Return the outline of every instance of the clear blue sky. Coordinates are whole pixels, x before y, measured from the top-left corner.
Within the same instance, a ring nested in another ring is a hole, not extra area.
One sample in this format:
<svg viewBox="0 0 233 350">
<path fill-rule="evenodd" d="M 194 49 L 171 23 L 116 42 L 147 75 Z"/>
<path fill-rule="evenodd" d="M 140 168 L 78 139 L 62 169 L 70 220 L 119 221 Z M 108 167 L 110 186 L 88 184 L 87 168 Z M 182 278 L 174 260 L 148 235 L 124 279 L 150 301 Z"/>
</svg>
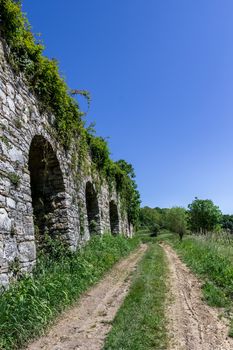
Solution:
<svg viewBox="0 0 233 350">
<path fill-rule="evenodd" d="M 88 89 L 93 97 L 88 121 L 96 121 L 97 134 L 110 138 L 109 142 L 113 159 L 124 159 L 132 163 L 135 168 L 143 205 L 166 207 L 176 205 L 185 206 L 192 201 L 195 196 L 212 199 L 225 213 L 233 213 L 233 0 L 68 0 L 43 0 L 37 1 L 23 0 L 23 9 L 27 13 L 35 33 L 41 32 L 46 48 L 46 56 L 57 58 L 62 72 L 71 88 Z"/>
</svg>

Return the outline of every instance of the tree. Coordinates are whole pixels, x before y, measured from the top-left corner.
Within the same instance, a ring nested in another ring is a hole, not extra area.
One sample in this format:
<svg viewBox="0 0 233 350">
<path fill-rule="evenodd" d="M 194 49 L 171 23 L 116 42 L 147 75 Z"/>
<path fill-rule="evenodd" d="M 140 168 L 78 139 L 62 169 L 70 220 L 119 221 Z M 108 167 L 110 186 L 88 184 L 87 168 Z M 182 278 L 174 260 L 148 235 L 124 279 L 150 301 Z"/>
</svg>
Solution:
<svg viewBox="0 0 233 350">
<path fill-rule="evenodd" d="M 142 228 L 146 228 L 150 230 L 151 231 L 153 231 L 154 225 L 156 225 L 160 226 L 160 213 L 155 209 L 145 206 L 145 207 L 140 209 L 139 220 L 141 229 Z"/>
<path fill-rule="evenodd" d="M 120 171 L 117 186 L 119 189 L 119 185 L 122 193 L 123 192 L 124 193 L 126 201 L 126 207 L 128 215 L 128 219 L 130 223 L 131 223 L 137 228 L 139 217 L 140 205 L 141 201 L 140 200 L 140 196 L 135 179 L 135 172 L 133 166 L 129 163 L 128 163 L 124 160 L 120 160 L 115 162 L 115 164 Z M 122 177 L 122 173 L 123 174 L 127 175 Z"/>
<path fill-rule="evenodd" d="M 150 235 L 151 237 L 155 237 L 159 234 L 160 228 L 161 227 L 157 224 L 155 222 L 152 226 L 151 224 L 150 230 L 151 234 Z"/>
<path fill-rule="evenodd" d="M 135 177 L 135 172 L 133 166 L 129 163 L 122 159 L 119 160 L 115 162 L 131 179 L 134 179 Z"/>
<path fill-rule="evenodd" d="M 198 199 L 196 196 L 195 199 L 192 203 L 188 205 L 189 211 L 189 219 L 191 230 L 194 232 L 200 232 L 205 234 L 209 231 L 213 230 L 217 225 L 221 223 L 222 215 L 222 214 L 218 206 L 214 205 L 213 201 L 208 199 L 204 200 Z"/>
<path fill-rule="evenodd" d="M 233 215 L 222 215 L 222 217 L 221 224 L 223 229 L 228 230 L 229 230 L 232 235 L 233 233 Z"/>
<path fill-rule="evenodd" d="M 167 219 L 167 228 L 171 231 L 178 234 L 180 238 L 181 241 L 184 235 L 187 231 L 187 213 L 185 209 L 181 207 L 172 207 L 171 209 L 167 210 L 167 215 L 166 213 Z"/>
</svg>

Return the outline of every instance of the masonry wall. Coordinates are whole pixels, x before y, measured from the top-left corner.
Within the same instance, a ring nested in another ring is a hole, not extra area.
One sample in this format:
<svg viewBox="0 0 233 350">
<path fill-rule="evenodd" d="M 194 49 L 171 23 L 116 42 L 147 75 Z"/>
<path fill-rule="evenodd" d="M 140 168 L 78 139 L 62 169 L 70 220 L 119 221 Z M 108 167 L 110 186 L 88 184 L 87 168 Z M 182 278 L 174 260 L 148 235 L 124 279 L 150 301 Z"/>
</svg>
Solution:
<svg viewBox="0 0 233 350">
<path fill-rule="evenodd" d="M 14 269 L 16 265 L 23 271 L 29 272 L 36 263 L 38 245 L 37 244 L 35 225 L 49 231 L 54 237 L 60 235 L 67 241 L 71 249 L 75 250 L 78 246 L 90 238 L 90 229 L 94 223 L 96 233 L 103 234 L 104 231 L 111 231 L 110 218 L 110 201 L 116 205 L 119 224 L 119 232 L 128 235 L 132 235 L 132 228 L 128 222 L 126 214 L 122 213 L 119 196 L 114 189 L 110 193 L 107 184 L 103 183 L 101 187 L 97 189 L 91 176 L 76 176 L 75 171 L 72 166 L 72 157 L 56 140 L 52 126 L 53 118 L 45 114 L 41 115 L 38 108 L 38 102 L 30 92 L 22 77 L 15 76 L 5 58 L 3 45 L 0 40 L 0 285 L 4 287 L 8 285 L 10 281 L 14 276 Z M 87 197 L 86 190 L 89 182 L 94 192 L 98 209 L 92 216 L 87 214 Z"/>
</svg>

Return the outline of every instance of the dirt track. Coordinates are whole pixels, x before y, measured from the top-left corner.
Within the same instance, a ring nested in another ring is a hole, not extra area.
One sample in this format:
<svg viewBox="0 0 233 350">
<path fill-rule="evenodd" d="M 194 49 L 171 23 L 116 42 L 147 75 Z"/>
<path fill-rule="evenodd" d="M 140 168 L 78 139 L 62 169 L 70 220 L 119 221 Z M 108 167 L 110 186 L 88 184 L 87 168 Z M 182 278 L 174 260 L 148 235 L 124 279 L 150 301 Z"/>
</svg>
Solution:
<svg viewBox="0 0 233 350">
<path fill-rule="evenodd" d="M 168 307 L 167 312 L 167 316 L 169 320 L 169 331 L 171 338 L 169 350 L 233 350 L 233 339 L 228 337 L 228 328 L 224 321 L 219 319 L 219 315 L 217 310 L 206 305 L 201 299 L 201 285 L 198 280 L 180 260 L 170 246 L 163 245 L 163 247 L 167 256 L 170 272 L 170 292 L 171 302 Z"/>
<path fill-rule="evenodd" d="M 26 350 L 36 350 L 40 349 L 47 350 L 100 350 L 103 346 L 105 338 L 111 327 L 111 322 L 127 294 L 130 283 L 130 277 L 138 262 L 147 249 L 147 245 L 141 245 L 139 249 L 133 253 L 127 258 L 121 261 L 113 267 L 109 274 L 83 296 L 75 306 L 61 316 L 57 323 L 53 326 L 48 335 L 41 338 L 29 346 Z"/>
</svg>

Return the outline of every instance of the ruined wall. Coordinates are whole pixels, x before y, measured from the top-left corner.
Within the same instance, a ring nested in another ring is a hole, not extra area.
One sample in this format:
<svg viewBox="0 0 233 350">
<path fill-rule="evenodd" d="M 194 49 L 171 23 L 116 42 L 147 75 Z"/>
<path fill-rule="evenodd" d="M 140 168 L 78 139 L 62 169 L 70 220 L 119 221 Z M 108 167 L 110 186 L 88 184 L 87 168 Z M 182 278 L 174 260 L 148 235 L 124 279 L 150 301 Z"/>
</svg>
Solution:
<svg viewBox="0 0 233 350">
<path fill-rule="evenodd" d="M 122 232 L 127 235 L 132 235 L 132 229 L 128 222 L 126 213 L 122 218 L 122 209 L 120 205 L 120 199 L 114 188 L 110 193 L 107 183 L 103 183 L 98 190 L 91 175 L 79 176 L 78 180 L 72 165 L 71 154 L 62 147 L 56 139 L 51 125 L 53 118 L 45 114 L 41 115 L 38 108 L 38 102 L 30 92 L 22 77 L 15 76 L 5 58 L 3 45 L 0 40 L 0 285 L 7 286 L 14 273 L 14 269 L 19 267 L 23 271 L 30 271 L 36 262 L 38 236 L 44 231 L 49 231 L 54 237 L 60 235 L 68 242 L 71 249 L 75 250 L 79 244 L 89 239 L 91 226 L 94 220 L 94 230 L 101 235 L 105 231 L 111 231 L 111 226 L 114 234 Z M 110 202 L 115 205 L 118 222 L 110 225 Z M 92 207 L 93 202 L 94 214 L 88 213 L 87 209 Z M 90 200 L 88 206 L 86 200 Z M 89 191 L 87 196 L 87 186 Z"/>
</svg>

